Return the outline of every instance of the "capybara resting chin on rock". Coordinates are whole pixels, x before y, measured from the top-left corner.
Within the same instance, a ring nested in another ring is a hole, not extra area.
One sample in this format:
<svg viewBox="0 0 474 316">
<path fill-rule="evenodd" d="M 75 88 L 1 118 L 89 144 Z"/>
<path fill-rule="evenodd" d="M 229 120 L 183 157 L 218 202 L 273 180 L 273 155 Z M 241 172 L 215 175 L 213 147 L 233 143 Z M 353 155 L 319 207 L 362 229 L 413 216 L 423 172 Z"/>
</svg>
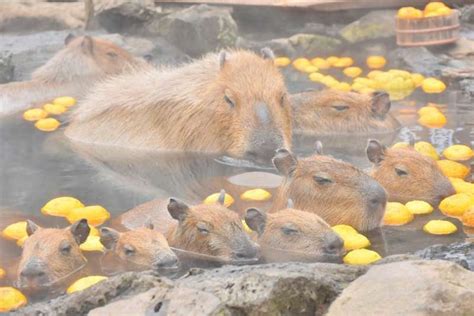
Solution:
<svg viewBox="0 0 474 316">
<path fill-rule="evenodd" d="M 80 98 L 97 82 L 109 76 L 116 75 L 131 69 L 146 67 L 150 67 L 144 59 L 134 57 L 126 51 L 109 41 L 103 39 L 86 36 L 76 37 L 69 35 L 65 41 L 65 48 L 54 55 L 49 61 L 34 72 L 30 81 L 16 82 L 0 85 L 0 115 L 5 115 L 25 109 L 38 102 L 45 102 L 57 97 L 65 95 Z"/>
<path fill-rule="evenodd" d="M 29 236 L 25 241 L 17 273 L 18 286 L 22 288 L 33 290 L 54 285 L 68 277 L 75 277 L 73 274 L 84 268 L 87 262 L 86 258 L 83 256 L 79 247 L 88 237 L 90 230 L 87 220 L 83 219 L 64 229 L 46 228 L 41 228 L 31 221 L 27 221 L 27 232 Z"/>
<path fill-rule="evenodd" d="M 263 211 L 255 208 L 251 208 L 246 211 L 245 220 L 248 226 L 258 234 L 257 241 L 260 247 L 262 256 L 266 262 L 298 261 L 341 262 L 344 252 L 342 239 L 333 231 L 327 223 L 314 213 L 300 211 L 292 208 L 288 208 L 272 213 L 267 214 Z"/>
<path fill-rule="evenodd" d="M 372 94 L 363 94 L 355 92 L 347 92 L 327 89 L 320 91 L 312 91 L 294 94 L 290 96 L 290 102 L 292 107 L 293 117 L 293 130 L 294 134 L 315 135 L 340 134 L 358 134 L 387 133 L 395 131 L 400 127 L 400 123 L 389 112 L 391 105 L 388 93 L 382 92 L 375 92 Z"/>
<path fill-rule="evenodd" d="M 279 188 L 274 202 L 271 211 L 275 212 L 285 207 L 288 199 L 294 200 L 295 209 L 314 213 L 318 215 L 330 225 L 343 224 L 350 225 L 360 231 L 367 231 L 380 226 L 384 215 L 387 196 L 383 187 L 375 180 L 361 170 L 348 163 L 321 154 L 321 147 L 318 147 L 318 153 L 308 158 L 298 159 L 288 151 L 283 149 L 278 151 L 273 160 L 275 167 L 284 177 L 283 183 Z"/>
<path fill-rule="evenodd" d="M 405 203 L 412 200 L 422 200 L 427 202 L 436 207 L 442 199 L 456 193 L 448 178 L 441 171 L 434 160 L 421 154 L 412 148 L 387 148 L 375 140 L 370 140 L 367 149 L 367 155 L 370 161 L 374 164 L 370 173 L 387 191 L 389 201 Z"/>
<path fill-rule="evenodd" d="M 248 51 L 239 50 L 208 55 L 202 59 L 178 68 L 161 70 L 154 69 L 122 75 L 97 86 L 72 115 L 70 124 L 66 131 L 66 135 L 75 141 L 140 149 L 157 150 L 193 151 L 223 153 L 238 157 L 261 158 L 269 161 L 275 150 L 281 147 L 289 148 L 291 144 L 291 126 L 290 107 L 283 78 L 272 59 L 273 55 L 269 49 L 263 49 L 263 57 Z"/>
</svg>

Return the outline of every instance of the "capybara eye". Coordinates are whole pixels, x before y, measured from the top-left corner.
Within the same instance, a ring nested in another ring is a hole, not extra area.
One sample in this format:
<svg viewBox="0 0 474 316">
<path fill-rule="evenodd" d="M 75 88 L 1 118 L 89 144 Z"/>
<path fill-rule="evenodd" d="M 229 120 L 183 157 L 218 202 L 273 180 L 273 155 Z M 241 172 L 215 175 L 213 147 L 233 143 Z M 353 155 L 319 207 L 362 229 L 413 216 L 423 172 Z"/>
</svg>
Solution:
<svg viewBox="0 0 474 316">
<path fill-rule="evenodd" d="M 320 176 L 314 176 L 314 180 L 317 184 L 322 185 L 327 185 L 332 183 L 332 180 L 331 179 Z"/>
<path fill-rule="evenodd" d="M 298 233 L 298 229 L 292 225 L 284 225 L 286 226 L 282 226 L 281 229 L 283 233 L 283 234 L 288 235 L 294 235 Z"/>
<path fill-rule="evenodd" d="M 124 254 L 127 256 L 132 256 L 135 252 L 135 251 L 134 247 L 130 246 L 131 245 L 128 245 L 124 246 Z"/>
<path fill-rule="evenodd" d="M 106 53 L 108 57 L 115 58 L 118 56 L 115 52 L 108 52 Z"/>
<path fill-rule="evenodd" d="M 68 255 L 71 251 L 72 247 L 70 243 L 65 241 L 60 244 L 60 252 L 64 255 Z"/>
<path fill-rule="evenodd" d="M 343 112 L 349 109 L 349 106 L 345 105 L 335 105 L 331 107 L 333 108 L 337 111 L 339 112 Z"/>
<path fill-rule="evenodd" d="M 204 223 L 198 223 L 196 226 L 197 228 L 200 233 L 205 235 L 209 234 L 209 230 L 206 224 Z"/>
<path fill-rule="evenodd" d="M 234 108 L 235 106 L 234 102 L 226 95 L 224 95 L 224 99 L 231 108 Z"/>
<path fill-rule="evenodd" d="M 399 168 L 395 168 L 395 170 L 398 176 L 407 176 L 408 174 L 409 173 L 405 170 Z"/>
</svg>

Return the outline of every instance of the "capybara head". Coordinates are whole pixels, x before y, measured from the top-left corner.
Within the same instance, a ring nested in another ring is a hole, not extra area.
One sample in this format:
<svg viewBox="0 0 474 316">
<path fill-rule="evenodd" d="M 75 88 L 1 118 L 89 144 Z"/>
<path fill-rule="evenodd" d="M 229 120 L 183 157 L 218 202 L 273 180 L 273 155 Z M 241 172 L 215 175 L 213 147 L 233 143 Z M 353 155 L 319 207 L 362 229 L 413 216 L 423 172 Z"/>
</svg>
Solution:
<svg viewBox="0 0 474 316">
<path fill-rule="evenodd" d="M 382 132 L 389 132 L 398 128 L 400 124 L 394 117 L 389 114 L 391 104 L 388 93 L 382 92 L 375 92 L 372 94 L 366 94 L 327 89 L 322 91 L 313 91 L 292 95 L 290 99 L 293 108 L 294 128 L 298 133 L 309 134 L 336 134 Z"/>
<path fill-rule="evenodd" d="M 266 262 L 285 261 L 298 261 L 341 262 L 342 256 L 344 252 L 342 239 L 335 233 L 325 221 L 315 214 L 298 210 L 292 208 L 288 208 L 272 213 L 266 214 L 265 212 L 255 208 L 251 208 L 246 211 L 245 220 L 248 226 L 258 234 L 258 243 L 260 247 L 262 255 Z"/>
<path fill-rule="evenodd" d="M 36 70 L 32 75 L 33 79 L 45 79 L 49 80 L 54 79 L 58 81 L 68 81 L 77 80 L 81 78 L 88 80 L 93 80 L 104 77 L 108 75 L 116 75 L 131 67 L 147 63 L 144 60 L 136 58 L 123 49 L 111 42 L 103 39 L 87 36 L 82 36 L 76 37 L 70 33 L 65 40 L 65 48 L 57 53 L 55 56 L 44 65 Z"/>
<path fill-rule="evenodd" d="M 171 216 L 178 221 L 178 225 L 167 234 L 169 246 L 201 254 L 215 256 L 227 260 L 238 260 L 255 259 L 258 255 L 258 247 L 243 230 L 242 222 L 236 213 L 219 204 L 190 206 L 179 200 L 171 198 L 168 205 L 168 210 Z"/>
<path fill-rule="evenodd" d="M 100 239 L 105 248 L 113 252 L 124 264 L 124 268 L 127 270 L 148 269 L 152 267 L 156 269 L 173 268 L 177 266 L 178 260 L 175 254 L 170 248 L 166 239 L 160 232 L 153 230 L 153 225 L 147 222 L 146 226 L 134 230 L 123 232 L 119 232 L 111 228 L 106 227 L 100 228 Z"/>
<path fill-rule="evenodd" d="M 427 202 L 436 207 L 442 199 L 455 193 L 454 189 L 448 178 L 444 176 L 434 160 L 417 152 L 412 148 L 387 148 L 375 140 L 370 140 L 367 149 L 367 155 L 369 160 L 374 164 L 370 174 L 387 190 L 389 201 L 405 203 L 412 200 L 422 200 Z"/>
<path fill-rule="evenodd" d="M 230 141 L 226 149 L 229 154 L 240 157 L 244 157 L 255 160 L 269 161 L 277 148 L 291 148 L 291 110 L 283 77 L 273 62 L 273 53 L 268 49 L 262 49 L 262 58 L 253 53 L 245 51 L 236 51 L 231 53 L 221 52 L 219 56 L 220 70 L 214 87 L 210 89 L 210 93 L 219 94 L 216 105 L 218 109 L 219 117 L 214 118 L 220 120 L 222 127 L 222 131 Z"/>
<path fill-rule="evenodd" d="M 24 243 L 23 250 L 17 273 L 18 282 L 20 287 L 27 287 L 31 289 L 49 286 L 71 275 L 84 267 L 87 262 L 79 247 L 88 237 L 90 229 L 86 219 L 82 219 L 73 224 L 69 227 L 63 229 L 47 228 L 41 228 L 31 221 L 27 220 L 27 232 L 29 236 Z"/>
<path fill-rule="evenodd" d="M 308 158 L 298 159 L 286 150 L 279 150 L 273 160 L 274 164 L 279 172 L 284 176 L 284 180 L 280 188 L 272 210 L 276 211 L 284 207 L 288 198 L 293 199 L 295 208 L 300 210 L 314 213 L 318 215 L 330 225 L 343 224 L 350 225 L 361 231 L 366 231 L 380 226 L 384 214 L 387 197 L 385 190 L 378 182 L 361 170 L 348 163 L 318 153 Z"/>
</svg>

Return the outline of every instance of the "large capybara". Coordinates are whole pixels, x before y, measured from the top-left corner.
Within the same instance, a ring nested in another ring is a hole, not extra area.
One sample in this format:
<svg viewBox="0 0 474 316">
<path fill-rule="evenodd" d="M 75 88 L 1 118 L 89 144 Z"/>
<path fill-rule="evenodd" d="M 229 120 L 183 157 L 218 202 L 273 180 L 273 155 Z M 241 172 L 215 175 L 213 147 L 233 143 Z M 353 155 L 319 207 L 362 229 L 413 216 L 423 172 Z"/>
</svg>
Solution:
<svg viewBox="0 0 474 316">
<path fill-rule="evenodd" d="M 288 208 L 272 213 L 267 214 L 263 211 L 256 208 L 250 208 L 246 211 L 245 220 L 248 226 L 258 234 L 257 242 L 258 242 L 262 256 L 266 262 L 298 261 L 321 262 L 341 262 L 344 251 L 342 239 L 333 231 L 327 223 L 314 213 L 306 212 L 292 208 Z"/>
<path fill-rule="evenodd" d="M 161 70 L 154 69 L 122 75 L 97 86 L 72 115 L 70 124 L 66 131 L 67 136 L 76 141 L 139 149 L 210 152 L 269 161 L 278 147 L 289 148 L 291 144 L 291 112 L 283 77 L 273 62 L 273 53 L 268 49 L 262 49 L 262 57 L 248 51 L 240 50 L 210 54 L 201 59 L 178 68 Z"/>
<path fill-rule="evenodd" d="M 316 154 L 307 158 L 299 159 L 285 149 L 279 150 L 273 159 L 274 165 L 284 178 L 282 185 L 278 189 L 271 211 L 275 212 L 285 207 L 288 199 L 292 199 L 296 209 L 317 214 L 330 225 L 343 224 L 348 224 L 360 231 L 367 231 L 380 226 L 383 218 L 387 197 L 385 190 L 378 182 L 361 170 L 350 164 L 322 154 L 320 143 Z"/>
<path fill-rule="evenodd" d="M 237 214 L 218 203 L 210 205 L 202 204 L 194 206 L 189 206 L 183 202 L 170 197 L 169 201 L 155 200 L 142 204 L 122 214 L 119 219 L 120 224 L 129 229 L 133 229 L 142 225 L 144 221 L 151 220 L 155 228 L 165 235 L 171 247 L 176 248 L 198 254 L 213 256 L 225 260 L 237 260 L 256 259 L 259 255 L 257 246 L 244 231 L 241 220 Z"/>
<path fill-rule="evenodd" d="M 370 140 L 367 149 L 367 155 L 369 159 L 374 165 L 370 173 L 387 191 L 389 201 L 405 203 L 412 200 L 422 200 L 427 202 L 436 207 L 442 199 L 456 193 L 448 178 L 441 171 L 434 160 L 421 154 L 412 148 L 387 148 L 381 144 L 376 140 Z"/>
<path fill-rule="evenodd" d="M 372 94 L 366 94 L 328 89 L 320 91 L 312 91 L 294 94 L 290 96 L 290 101 L 293 114 L 293 130 L 294 134 L 315 135 L 340 134 L 372 134 L 370 133 L 392 132 L 400 127 L 400 123 L 389 112 L 391 105 L 388 93 L 382 92 L 375 92 Z"/>
<path fill-rule="evenodd" d="M 153 224 L 150 223 L 143 227 L 130 231 L 120 232 L 108 227 L 104 227 L 100 228 L 100 240 L 106 249 L 115 255 L 120 261 L 119 263 L 125 271 L 136 270 L 171 268 L 176 267 L 178 263 L 178 259 L 174 253 L 170 248 L 166 239 L 161 233 L 153 229 Z"/>
<path fill-rule="evenodd" d="M 111 42 L 103 39 L 86 36 L 75 37 L 70 34 L 65 41 L 65 48 L 58 52 L 45 64 L 33 72 L 30 81 L 9 83 L 0 86 L 0 115 L 6 115 L 29 107 L 33 104 L 40 102 L 45 102 L 57 97 L 65 95 L 80 98 L 97 82 L 109 76 L 116 75 L 131 69 L 152 67 L 147 65 L 146 61 L 140 58 L 136 58 L 123 49 Z"/>
<path fill-rule="evenodd" d="M 86 266 L 87 260 L 83 255 L 79 247 L 88 237 L 90 230 L 86 219 L 82 219 L 64 229 L 48 228 L 41 228 L 31 221 L 27 221 L 27 234 L 30 236 L 25 241 L 20 262 L 18 267 L 17 274 L 18 286 L 21 288 L 26 288 L 33 291 L 36 289 L 47 288 L 57 284 L 76 273 Z"/>
</svg>

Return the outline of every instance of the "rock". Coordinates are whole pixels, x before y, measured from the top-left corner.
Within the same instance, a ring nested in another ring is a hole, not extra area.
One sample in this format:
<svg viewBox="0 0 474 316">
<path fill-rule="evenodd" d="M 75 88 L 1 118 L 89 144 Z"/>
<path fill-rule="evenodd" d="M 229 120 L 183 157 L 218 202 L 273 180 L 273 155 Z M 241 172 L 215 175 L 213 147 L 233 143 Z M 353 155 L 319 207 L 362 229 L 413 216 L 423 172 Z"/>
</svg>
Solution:
<svg viewBox="0 0 474 316">
<path fill-rule="evenodd" d="M 148 53 L 152 56 L 153 62 L 158 65 L 162 64 L 169 65 L 175 65 L 190 61 L 192 59 L 184 53 L 179 49 L 167 41 L 163 38 L 158 36 L 152 39 L 153 47 L 152 51 Z"/>
<path fill-rule="evenodd" d="M 422 250 L 416 252 L 415 255 L 416 255 L 424 259 L 436 260 L 439 259 L 451 261 L 456 263 L 460 265 L 469 270 L 474 271 L 474 243 L 467 241 L 465 242 L 460 242 L 447 245 L 435 245 Z M 474 86 L 474 82 L 471 82 L 471 88 L 473 88 L 471 92 L 474 96 Z"/>
<path fill-rule="evenodd" d="M 474 79 L 464 79 L 459 82 L 459 83 L 462 93 L 467 96 L 471 98 L 474 98 Z"/>
<path fill-rule="evenodd" d="M 35 30 L 36 32 L 48 30 L 81 29 L 84 25 L 84 7 L 83 3 L 49 3 L 45 2 L 31 3 L 8 3 L 0 1 L 0 32 L 18 32 Z"/>
<path fill-rule="evenodd" d="M 239 37 L 236 43 L 236 47 L 248 49 L 255 51 L 260 51 L 263 47 L 268 47 L 272 49 L 276 56 L 289 56 L 293 57 L 297 54 L 295 49 L 287 38 L 282 38 L 274 39 L 267 41 L 253 41 L 249 40 Z"/>
<path fill-rule="evenodd" d="M 327 25 L 322 23 L 318 23 L 310 22 L 311 23 L 306 23 L 303 28 L 299 29 L 300 34 L 301 33 L 314 34 L 318 34 L 333 37 L 340 37 L 340 31 L 345 26 L 341 24 L 337 24 Z"/>
<path fill-rule="evenodd" d="M 395 36 L 395 22 L 396 10 L 377 10 L 369 13 L 358 20 L 349 24 L 340 30 L 340 36 L 351 43 L 361 42 L 361 41 L 385 38 Z"/>
<path fill-rule="evenodd" d="M 322 35 L 312 34 L 295 34 L 289 38 L 289 41 L 298 53 L 309 55 L 309 56 L 319 54 L 317 55 L 328 53 L 335 51 L 341 47 L 342 41 L 335 38 Z"/>
<path fill-rule="evenodd" d="M 460 20 L 465 23 L 467 23 L 474 24 L 474 5 L 467 5 L 463 7 L 462 7 L 461 11 Z"/>
<path fill-rule="evenodd" d="M 429 261 L 419 260 L 401 262 L 374 266 L 366 273 L 348 286 L 329 308 L 328 316 L 349 315 L 354 316 L 361 315 L 429 315 L 433 316 L 440 315 L 470 315 L 474 309 L 474 273 L 464 269 L 455 263 L 443 261 Z"/>
<path fill-rule="evenodd" d="M 441 73 L 441 71 L 444 67 L 443 63 L 446 62 L 441 58 L 436 56 L 432 53 L 425 47 L 414 47 L 410 48 L 399 48 L 395 50 L 390 54 L 389 59 L 391 61 L 401 65 L 402 69 L 404 69 L 412 72 L 421 73 L 427 76 L 439 76 Z"/>
<path fill-rule="evenodd" d="M 0 51 L 0 84 L 7 83 L 13 80 L 14 76 L 14 68 L 15 68 L 12 62 L 12 53 L 7 51 L 3 52 Z"/>
<path fill-rule="evenodd" d="M 170 14 L 164 17 L 160 21 L 155 20 L 147 26 L 147 30 L 152 34 L 160 34 L 172 44 L 191 56 L 196 57 L 208 52 L 213 51 L 217 49 L 234 46 L 237 38 L 237 25 L 230 14 L 229 10 L 205 5 L 197 5 Z"/>
</svg>

